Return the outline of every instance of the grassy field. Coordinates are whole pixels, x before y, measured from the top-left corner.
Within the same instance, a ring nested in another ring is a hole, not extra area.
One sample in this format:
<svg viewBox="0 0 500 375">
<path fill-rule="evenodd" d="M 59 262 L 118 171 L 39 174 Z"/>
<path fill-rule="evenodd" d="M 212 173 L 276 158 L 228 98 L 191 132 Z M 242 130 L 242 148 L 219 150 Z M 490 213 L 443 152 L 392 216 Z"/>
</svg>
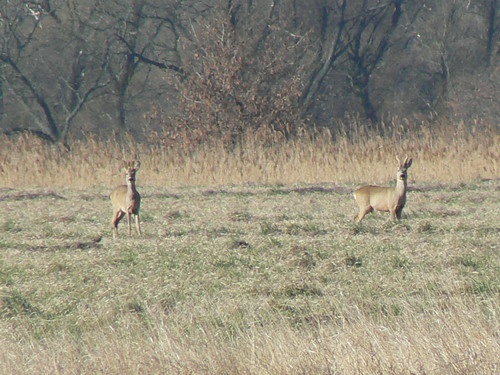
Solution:
<svg viewBox="0 0 500 375">
<path fill-rule="evenodd" d="M 495 127 L 485 132 L 462 131 L 457 138 L 445 132 L 414 137 L 368 138 L 355 141 L 311 139 L 269 144 L 248 141 L 245 148 L 229 152 L 216 144 L 192 152 L 142 145 L 117 146 L 94 141 L 76 142 L 70 153 L 28 137 L 0 141 L 0 374 L 475 374 L 499 374 L 500 208 L 499 133 Z M 394 183 L 395 153 L 413 156 L 407 205 L 401 223 L 387 223 L 387 214 L 369 214 L 359 226 L 353 223 L 356 207 L 351 191 L 363 182 Z M 120 159 L 139 154 L 142 163 L 137 182 L 142 196 L 142 237 L 128 235 L 123 221 L 120 226 L 120 239 L 112 241 L 110 190 L 124 178 L 118 172 Z"/>
<path fill-rule="evenodd" d="M 192 374 L 299 374 L 309 373 L 452 374 L 498 374 L 499 339 L 498 335 L 500 184 L 498 179 L 445 187 L 413 186 L 402 223 L 389 225 L 384 214 L 370 214 L 360 226 L 351 221 L 357 210 L 350 194 L 351 186 L 338 187 L 331 184 L 247 185 L 207 188 L 165 188 L 142 186 L 144 237 L 128 237 L 122 222 L 120 239 L 113 242 L 109 225 L 111 210 L 106 189 L 1 189 L 0 194 L 0 298 L 0 367 L 8 374 L 122 374 L 167 373 Z"/>
</svg>

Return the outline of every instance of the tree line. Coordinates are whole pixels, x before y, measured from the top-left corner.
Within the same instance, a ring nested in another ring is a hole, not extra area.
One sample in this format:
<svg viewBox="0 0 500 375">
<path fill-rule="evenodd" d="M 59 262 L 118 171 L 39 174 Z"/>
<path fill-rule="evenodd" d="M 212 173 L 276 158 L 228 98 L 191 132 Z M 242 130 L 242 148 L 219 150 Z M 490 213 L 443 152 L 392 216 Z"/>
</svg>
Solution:
<svg viewBox="0 0 500 375">
<path fill-rule="evenodd" d="M 210 136 L 226 137 L 229 142 L 237 142 L 242 133 L 264 127 L 273 129 L 288 137 L 305 127 L 334 127 L 349 116 L 357 116 L 376 129 L 389 115 L 420 120 L 447 117 L 465 119 L 496 121 L 499 107 L 496 92 L 499 80 L 500 26 L 499 0 L 206 0 L 202 2 L 194 0 L 2 0 L 0 4 L 0 126 L 4 133 L 30 132 L 50 141 L 68 144 L 73 137 L 114 134 L 144 137 L 160 132 L 167 138 L 202 142 Z"/>
</svg>

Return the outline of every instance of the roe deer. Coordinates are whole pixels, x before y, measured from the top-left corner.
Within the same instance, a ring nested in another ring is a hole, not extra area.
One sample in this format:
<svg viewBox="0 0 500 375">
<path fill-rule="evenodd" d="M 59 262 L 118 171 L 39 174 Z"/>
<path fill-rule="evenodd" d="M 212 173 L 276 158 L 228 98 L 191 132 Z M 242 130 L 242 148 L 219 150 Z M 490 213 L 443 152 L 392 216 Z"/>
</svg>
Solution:
<svg viewBox="0 0 500 375">
<path fill-rule="evenodd" d="M 395 187 L 383 187 L 370 185 L 359 188 L 354 192 L 354 197 L 359 208 L 359 212 L 354 218 L 355 222 L 359 223 L 366 215 L 374 210 L 389 212 L 391 221 L 400 220 L 402 211 L 406 202 L 407 178 L 407 170 L 412 164 L 412 159 L 407 157 L 402 164 L 396 156 L 399 166 L 397 173 L 397 181 Z"/>
<path fill-rule="evenodd" d="M 126 174 L 126 185 L 120 185 L 113 190 L 110 196 L 113 208 L 112 224 L 113 230 L 113 238 L 118 237 L 118 224 L 125 214 L 127 215 L 127 219 L 129 231 L 129 235 L 131 235 L 131 214 L 135 215 L 136 228 L 139 235 L 141 235 L 140 220 L 139 216 L 141 196 L 136 189 L 135 181 L 136 179 L 136 173 L 140 166 L 140 161 L 132 161 L 124 163 L 124 170 Z"/>
</svg>

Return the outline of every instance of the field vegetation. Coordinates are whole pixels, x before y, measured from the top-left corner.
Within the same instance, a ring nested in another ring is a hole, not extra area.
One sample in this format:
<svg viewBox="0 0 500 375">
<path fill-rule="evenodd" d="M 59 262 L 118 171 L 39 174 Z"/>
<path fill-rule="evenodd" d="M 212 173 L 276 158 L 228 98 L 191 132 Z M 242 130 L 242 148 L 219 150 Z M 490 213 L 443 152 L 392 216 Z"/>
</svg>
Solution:
<svg viewBox="0 0 500 375">
<path fill-rule="evenodd" d="M 159 133 L 156 142 L 137 144 L 91 139 L 73 142 L 71 151 L 27 136 L 0 139 L 0 346 L 0 368 L 7 374 L 468 374 L 495 374 L 499 372 L 500 216 L 499 132 L 496 126 L 443 125 L 438 127 L 423 126 L 413 132 L 405 126 L 388 126 L 384 137 L 376 136 L 362 127 L 350 126 L 335 134 L 326 131 L 308 132 L 290 141 L 268 131 L 245 136 L 241 145 L 232 147 L 215 141 L 194 147 L 166 142 Z M 412 156 L 407 204 L 401 223 L 388 223 L 386 214 L 371 214 L 358 226 L 352 221 L 357 209 L 350 192 L 360 183 L 395 183 L 396 154 Z M 143 198 L 142 219 L 144 235 L 128 237 L 122 221 L 119 240 L 112 241 L 110 190 L 124 179 L 119 170 L 121 159 L 141 158 L 137 184 Z"/>
</svg>

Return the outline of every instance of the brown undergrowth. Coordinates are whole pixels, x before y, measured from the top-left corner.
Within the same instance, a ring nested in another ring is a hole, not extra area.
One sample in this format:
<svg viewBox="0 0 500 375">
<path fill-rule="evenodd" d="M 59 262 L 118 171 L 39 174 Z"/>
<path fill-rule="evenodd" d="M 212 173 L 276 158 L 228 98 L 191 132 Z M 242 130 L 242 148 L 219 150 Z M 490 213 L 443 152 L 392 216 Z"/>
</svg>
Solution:
<svg viewBox="0 0 500 375">
<path fill-rule="evenodd" d="M 246 183 L 277 184 L 329 182 L 340 183 L 387 182 L 393 179 L 396 155 L 410 155 L 415 162 L 410 175 L 410 181 L 435 184 L 496 178 L 500 176 L 498 163 L 500 136 L 498 126 L 482 124 L 470 125 L 452 123 L 412 126 L 401 120 L 393 120 L 389 127 L 375 132 L 357 123 L 345 125 L 334 133 L 327 130 L 302 132 L 292 140 L 285 139 L 279 133 L 266 129 L 250 132 L 244 136 L 241 144 L 230 147 L 219 139 L 208 139 L 206 143 L 191 145 L 186 136 L 181 141 L 158 134 L 152 135 L 150 142 L 136 143 L 129 139 L 120 143 L 113 140 L 99 140 L 91 138 L 74 141 L 70 153 L 63 148 L 29 136 L 0 139 L 0 187 L 68 187 L 111 186 L 117 183 L 121 161 L 139 157 L 142 165 L 138 183 L 156 186 L 230 185 Z"/>
</svg>

